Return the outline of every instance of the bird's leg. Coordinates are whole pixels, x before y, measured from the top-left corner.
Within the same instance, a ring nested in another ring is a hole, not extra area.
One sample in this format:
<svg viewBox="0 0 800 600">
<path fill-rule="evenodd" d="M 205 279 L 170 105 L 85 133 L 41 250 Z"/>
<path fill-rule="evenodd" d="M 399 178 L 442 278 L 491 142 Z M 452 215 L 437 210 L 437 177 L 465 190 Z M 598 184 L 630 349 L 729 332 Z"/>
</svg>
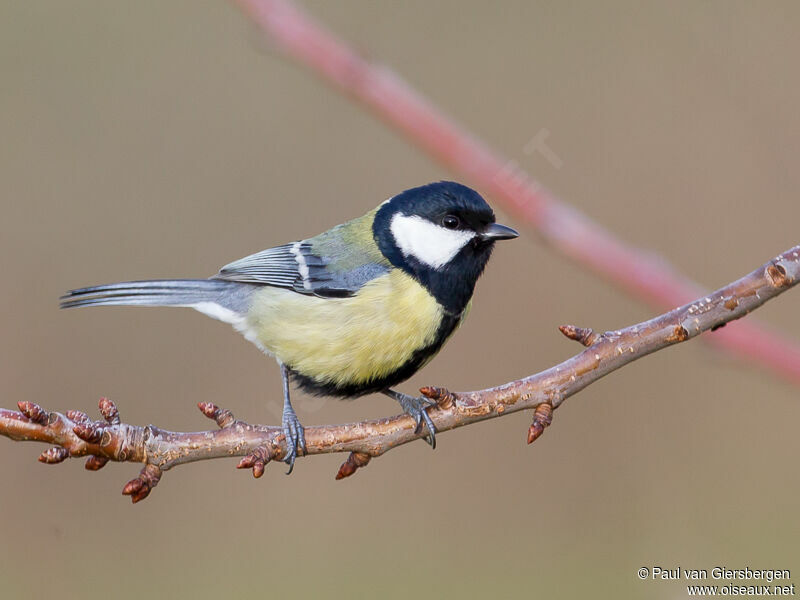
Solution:
<svg viewBox="0 0 800 600">
<path fill-rule="evenodd" d="M 287 452 L 284 462 L 290 466 L 287 475 L 292 473 L 297 453 L 299 448 L 301 455 L 305 455 L 307 451 L 303 427 L 300 423 L 290 401 L 289 382 L 289 368 L 281 362 L 280 364 L 283 386 L 284 404 L 282 418 L 282 426 L 287 448 Z"/>
<path fill-rule="evenodd" d="M 428 430 L 429 435 L 425 438 L 432 448 L 436 447 L 435 432 L 435 426 L 426 411 L 429 406 L 436 406 L 436 402 L 424 397 L 415 397 L 389 389 L 385 389 L 383 393 L 399 402 L 404 411 L 415 419 L 417 425 L 415 431 L 417 433 L 421 431 L 423 421 Z"/>
</svg>

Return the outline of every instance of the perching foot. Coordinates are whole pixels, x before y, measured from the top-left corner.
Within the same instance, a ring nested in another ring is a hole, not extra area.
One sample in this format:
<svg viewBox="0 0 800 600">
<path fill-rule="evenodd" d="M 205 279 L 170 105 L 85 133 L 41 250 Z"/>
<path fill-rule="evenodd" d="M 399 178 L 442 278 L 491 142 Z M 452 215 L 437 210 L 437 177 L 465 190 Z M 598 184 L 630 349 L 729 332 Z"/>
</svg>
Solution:
<svg viewBox="0 0 800 600">
<path fill-rule="evenodd" d="M 429 434 L 424 438 L 430 445 L 432 449 L 436 447 L 436 441 L 435 437 L 436 429 L 426 409 L 437 404 L 435 401 L 424 397 L 416 397 L 391 390 L 386 390 L 384 393 L 398 401 L 404 411 L 415 419 L 416 425 L 415 433 L 419 433 L 422 428 L 423 420 Z"/>
<path fill-rule="evenodd" d="M 303 427 L 299 421 L 294 410 L 290 407 L 285 407 L 282 418 L 282 426 L 288 453 L 282 461 L 289 465 L 287 475 L 292 473 L 296 457 L 297 457 L 299 448 L 300 455 L 305 455 L 307 451 Z"/>
</svg>

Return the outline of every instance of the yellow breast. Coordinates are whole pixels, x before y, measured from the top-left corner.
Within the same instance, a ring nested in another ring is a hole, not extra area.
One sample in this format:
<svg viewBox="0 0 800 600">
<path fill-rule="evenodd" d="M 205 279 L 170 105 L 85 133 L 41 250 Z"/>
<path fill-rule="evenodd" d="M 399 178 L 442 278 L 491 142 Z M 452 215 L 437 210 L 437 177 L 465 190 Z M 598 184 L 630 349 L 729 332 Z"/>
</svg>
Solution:
<svg viewBox="0 0 800 600">
<path fill-rule="evenodd" d="M 391 374 L 410 359 L 416 351 L 433 343 L 443 317 L 442 308 L 428 292 L 408 275 L 397 269 L 367 283 L 355 296 L 346 298 L 322 298 L 304 295 L 280 288 L 266 287 L 256 292 L 247 320 L 248 328 L 259 345 L 295 371 L 322 383 L 345 386 L 370 382 Z"/>
</svg>

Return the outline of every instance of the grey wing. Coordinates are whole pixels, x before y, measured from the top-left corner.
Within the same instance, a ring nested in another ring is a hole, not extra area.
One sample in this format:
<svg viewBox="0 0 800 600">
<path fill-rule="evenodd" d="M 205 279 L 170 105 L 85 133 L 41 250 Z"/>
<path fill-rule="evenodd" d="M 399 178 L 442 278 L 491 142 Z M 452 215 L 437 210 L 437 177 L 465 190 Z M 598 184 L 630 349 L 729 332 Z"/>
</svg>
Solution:
<svg viewBox="0 0 800 600">
<path fill-rule="evenodd" d="M 217 279 L 249 283 L 258 283 L 280 287 L 292 288 L 301 276 L 298 263 L 293 250 L 298 243 L 293 243 L 267 249 L 235 261 L 223 267 L 213 278 Z"/>
<path fill-rule="evenodd" d="M 380 264 L 368 262 L 347 270 L 330 269 L 331 259 L 313 254 L 311 244 L 307 241 L 300 241 L 268 249 L 251 255 L 226 265 L 212 278 L 217 279 L 274 286 L 289 289 L 299 293 L 324 297 L 343 297 L 352 296 L 367 282 L 387 272 L 388 268 Z"/>
</svg>

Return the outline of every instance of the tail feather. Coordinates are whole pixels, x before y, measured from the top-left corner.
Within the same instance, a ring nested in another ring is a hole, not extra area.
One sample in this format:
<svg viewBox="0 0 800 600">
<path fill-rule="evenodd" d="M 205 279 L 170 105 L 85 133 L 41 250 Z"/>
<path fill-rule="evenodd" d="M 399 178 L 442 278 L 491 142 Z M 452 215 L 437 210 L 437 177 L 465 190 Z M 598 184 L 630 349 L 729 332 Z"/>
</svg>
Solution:
<svg viewBox="0 0 800 600">
<path fill-rule="evenodd" d="M 205 303 L 213 303 L 229 310 L 240 312 L 243 308 L 248 295 L 242 284 L 217 280 L 155 280 L 123 282 L 83 288 L 70 291 L 60 298 L 60 308 L 106 305 L 172 306 L 192 306 Z"/>
</svg>

